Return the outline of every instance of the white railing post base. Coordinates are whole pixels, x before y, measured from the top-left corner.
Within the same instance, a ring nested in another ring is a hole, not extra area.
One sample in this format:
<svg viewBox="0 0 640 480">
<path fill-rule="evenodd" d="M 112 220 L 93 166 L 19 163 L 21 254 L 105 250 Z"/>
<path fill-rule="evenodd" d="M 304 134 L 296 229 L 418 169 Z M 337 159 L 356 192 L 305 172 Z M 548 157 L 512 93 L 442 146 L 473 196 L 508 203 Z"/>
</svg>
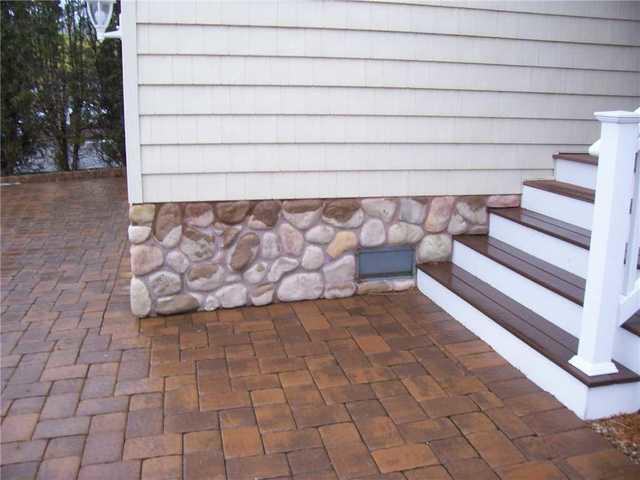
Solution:
<svg viewBox="0 0 640 480">
<path fill-rule="evenodd" d="M 616 111 L 612 112 L 595 112 L 596 117 L 601 123 L 601 137 L 593 213 L 593 223 L 588 260 L 588 265 L 577 355 L 569 363 L 590 376 L 616 373 L 617 369 L 612 362 L 615 337 L 619 327 L 620 295 L 628 293 L 625 284 L 625 273 L 627 268 L 632 269 L 634 280 L 637 276 L 636 264 L 638 253 L 630 239 L 634 238 L 631 210 L 636 180 L 635 161 L 640 115 L 632 112 Z M 629 248 L 634 250 L 625 255 Z"/>
<path fill-rule="evenodd" d="M 613 374 L 618 372 L 618 370 L 614 363 L 610 361 L 608 362 L 592 363 L 577 355 L 574 355 L 569 361 L 569 363 L 581 371 L 590 376 L 593 376 L 609 374 Z"/>
</svg>

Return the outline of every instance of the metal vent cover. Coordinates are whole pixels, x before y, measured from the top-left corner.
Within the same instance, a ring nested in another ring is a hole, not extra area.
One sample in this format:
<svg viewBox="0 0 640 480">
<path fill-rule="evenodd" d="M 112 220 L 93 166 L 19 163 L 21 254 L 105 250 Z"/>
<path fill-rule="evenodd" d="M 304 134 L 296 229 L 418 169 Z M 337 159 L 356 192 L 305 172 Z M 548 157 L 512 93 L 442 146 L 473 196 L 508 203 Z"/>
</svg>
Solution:
<svg viewBox="0 0 640 480">
<path fill-rule="evenodd" d="M 401 278 L 412 278 L 415 274 L 415 259 L 414 248 L 410 246 L 396 246 L 392 247 L 361 249 L 356 252 L 356 281 L 380 279 Z"/>
</svg>

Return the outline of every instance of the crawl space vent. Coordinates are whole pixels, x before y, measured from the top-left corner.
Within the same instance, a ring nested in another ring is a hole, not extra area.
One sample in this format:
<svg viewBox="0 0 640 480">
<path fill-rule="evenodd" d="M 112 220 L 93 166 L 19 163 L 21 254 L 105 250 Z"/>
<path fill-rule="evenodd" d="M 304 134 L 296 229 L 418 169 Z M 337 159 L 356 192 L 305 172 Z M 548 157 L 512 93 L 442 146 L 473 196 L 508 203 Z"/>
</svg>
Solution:
<svg viewBox="0 0 640 480">
<path fill-rule="evenodd" d="M 403 278 L 413 278 L 415 271 L 414 248 L 407 246 L 400 246 L 398 247 L 390 247 L 366 249 L 362 249 L 357 252 L 357 281 L 380 279 Z"/>
</svg>

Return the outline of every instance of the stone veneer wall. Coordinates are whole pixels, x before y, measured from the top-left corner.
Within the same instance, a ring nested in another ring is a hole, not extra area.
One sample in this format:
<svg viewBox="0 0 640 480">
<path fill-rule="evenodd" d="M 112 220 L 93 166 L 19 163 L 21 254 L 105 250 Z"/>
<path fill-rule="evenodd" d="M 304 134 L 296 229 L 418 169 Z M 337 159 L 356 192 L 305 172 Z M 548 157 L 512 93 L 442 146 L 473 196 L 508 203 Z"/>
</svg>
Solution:
<svg viewBox="0 0 640 480">
<path fill-rule="evenodd" d="M 519 195 L 502 196 L 387 198 L 321 200 L 256 201 L 146 204 L 130 206 L 129 239 L 131 243 L 131 309 L 139 317 L 156 314 L 174 314 L 200 309 L 211 310 L 249 305 L 264 305 L 277 301 L 346 297 L 357 293 L 405 289 L 414 285 L 414 280 L 379 281 L 356 284 L 355 250 L 362 248 L 409 244 L 415 245 L 417 263 L 447 260 L 451 253 L 453 234 L 483 234 L 487 232 L 487 206 L 498 207 L 519 205 Z"/>
</svg>

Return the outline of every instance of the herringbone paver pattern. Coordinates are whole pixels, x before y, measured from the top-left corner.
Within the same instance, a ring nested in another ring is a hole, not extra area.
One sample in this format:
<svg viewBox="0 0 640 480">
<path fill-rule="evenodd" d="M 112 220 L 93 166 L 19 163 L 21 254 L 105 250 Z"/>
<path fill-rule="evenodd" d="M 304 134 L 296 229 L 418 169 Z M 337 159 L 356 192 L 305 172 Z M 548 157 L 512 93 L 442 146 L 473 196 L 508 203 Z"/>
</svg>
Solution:
<svg viewBox="0 0 640 480">
<path fill-rule="evenodd" d="M 128 313 L 128 263 L 126 239 L 126 203 L 122 178 L 2 187 L 2 479 L 231 479 L 279 478 L 312 479 L 516 479 L 639 478 L 640 471 L 564 407 L 525 378 L 486 345 L 418 292 L 287 304 L 137 320 Z"/>
</svg>

